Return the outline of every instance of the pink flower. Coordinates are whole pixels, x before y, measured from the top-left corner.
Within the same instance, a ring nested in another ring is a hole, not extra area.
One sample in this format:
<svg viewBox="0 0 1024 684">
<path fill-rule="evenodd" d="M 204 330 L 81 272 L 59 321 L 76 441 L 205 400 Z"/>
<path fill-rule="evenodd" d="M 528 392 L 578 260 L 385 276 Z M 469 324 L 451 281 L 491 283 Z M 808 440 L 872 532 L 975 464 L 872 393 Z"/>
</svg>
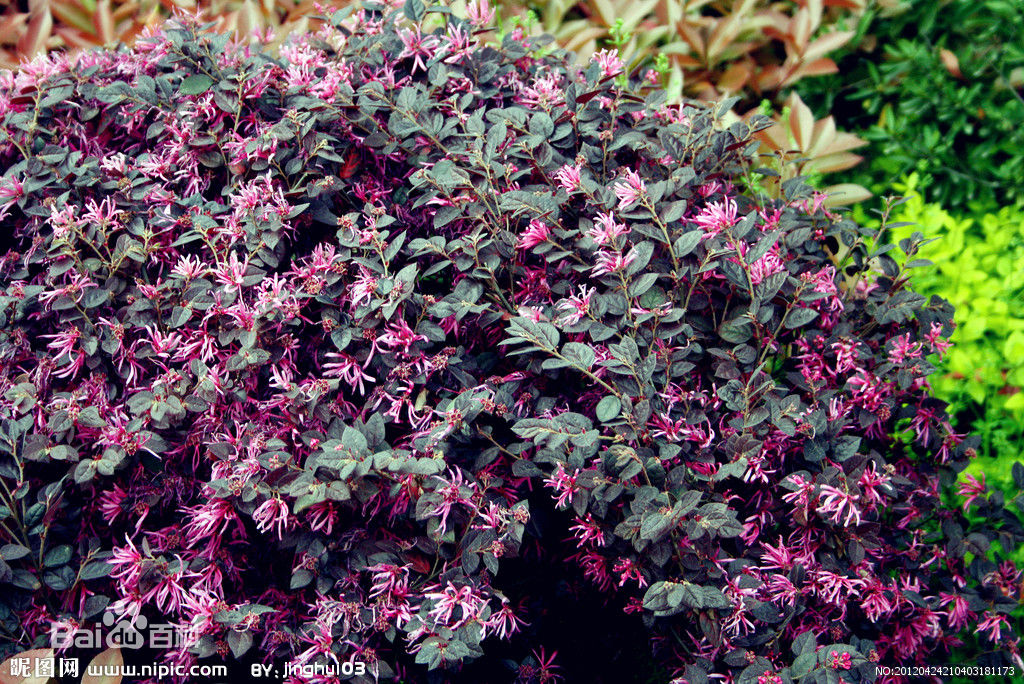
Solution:
<svg viewBox="0 0 1024 684">
<path fill-rule="evenodd" d="M 337 521 L 339 516 L 338 512 L 331 501 L 316 503 L 308 509 L 309 511 L 308 517 L 311 531 L 322 531 L 329 536 L 332 532 L 333 526 Z"/>
<path fill-rule="evenodd" d="M 113 547 L 112 557 L 106 562 L 116 567 L 111 571 L 110 576 L 120 580 L 126 586 L 133 587 L 137 585 L 142 573 L 145 560 L 141 553 L 135 546 L 126 535 L 126 547 Z"/>
<path fill-rule="evenodd" d="M 372 579 L 372 586 L 369 594 L 371 598 L 388 595 L 401 590 L 407 586 L 410 566 L 398 566 L 393 564 L 379 563 L 366 568 L 367 571 L 374 573 Z"/>
<path fill-rule="evenodd" d="M 831 348 L 836 352 L 836 358 L 835 373 L 845 373 L 857 369 L 857 361 L 859 357 L 859 353 L 856 341 L 844 338 L 841 339 L 831 344 Z"/>
<path fill-rule="evenodd" d="M 763 222 L 761 229 L 763 231 L 769 231 L 777 229 L 782 216 L 782 210 L 777 208 L 769 213 L 767 209 L 762 209 L 758 210 L 758 213 Z"/>
<path fill-rule="evenodd" d="M 189 281 L 206 275 L 209 271 L 209 267 L 201 262 L 199 258 L 195 256 L 186 255 L 180 257 L 177 263 L 171 270 L 171 274 L 184 280 Z"/>
<path fill-rule="evenodd" d="M 591 63 L 597 63 L 600 67 L 603 78 L 615 76 L 623 72 L 624 64 L 620 58 L 617 50 L 604 49 L 594 54 L 591 59 Z"/>
<path fill-rule="evenodd" d="M 457 63 L 472 56 L 474 47 L 469 34 L 460 27 L 453 25 L 449 25 L 445 38 L 448 44 L 444 46 L 449 53 L 443 62 L 451 64 Z M 457 88 L 465 92 L 473 91 L 473 82 L 463 77 L 453 77 L 449 77 L 448 87 L 453 90 Z M 469 115 L 465 115 L 464 122 Z"/>
<path fill-rule="evenodd" d="M 540 649 L 533 650 L 532 654 L 539 663 L 538 668 L 535 674 L 539 684 L 550 684 L 565 679 L 560 675 L 554 671 L 560 669 L 554 662 L 558 652 L 553 650 L 549 657 L 545 652 L 545 650 L 542 646 Z"/>
<path fill-rule="evenodd" d="M 847 652 L 840 653 L 837 651 L 830 651 L 831 660 L 828 662 L 833 669 L 837 669 L 848 670 L 852 668 L 851 655 Z"/>
<path fill-rule="evenodd" d="M 195 645 L 204 634 L 214 631 L 218 628 L 217 618 L 222 602 L 212 593 L 194 587 L 184 596 L 183 609 L 187 621 L 182 631 L 184 640 L 183 646 L 188 647 Z"/>
<path fill-rule="evenodd" d="M 828 198 L 827 194 L 819 191 L 815 191 L 811 199 L 800 202 L 791 203 L 790 206 L 801 206 L 808 214 L 814 214 L 823 208 L 825 202 Z M 824 212 L 826 216 L 832 219 L 837 219 L 836 215 L 825 209 Z"/>
<path fill-rule="evenodd" d="M 230 201 L 233 209 L 232 217 L 238 221 L 253 216 L 262 221 L 269 220 L 271 213 L 283 218 L 292 210 L 284 195 L 284 191 L 273 182 L 268 171 L 268 173 L 240 186 L 236 194 L 231 195 Z"/>
<path fill-rule="evenodd" d="M 973 633 L 978 634 L 986 631 L 989 639 L 994 642 L 999 642 L 1003 629 L 1009 629 L 1009 621 L 1006 615 L 994 613 L 991 611 L 986 611 L 983 619 Z"/>
<path fill-rule="evenodd" d="M 474 619 L 478 616 L 481 610 L 486 604 L 486 599 L 475 593 L 473 587 L 468 585 L 456 587 L 450 580 L 442 591 L 424 592 L 424 598 L 435 602 L 434 607 L 427 613 L 436 623 L 451 629 L 456 629 Z M 455 613 L 458 608 L 460 617 L 452 623 Z"/>
<path fill-rule="evenodd" d="M 861 595 L 862 596 L 861 607 L 870 621 L 877 622 L 884 617 L 892 614 L 899 606 L 899 600 L 898 595 L 892 588 L 888 587 L 874 575 L 865 578 L 865 585 Z"/>
<path fill-rule="evenodd" d="M 290 661 L 291 665 L 304 665 L 322 656 L 333 663 L 338 663 L 338 657 L 334 652 L 332 648 L 336 640 L 332 632 L 332 626 L 319 622 L 314 622 L 314 630 L 298 632 L 300 639 L 311 646 L 297 655 Z"/>
<path fill-rule="evenodd" d="M 923 444 L 927 442 L 930 437 L 932 426 L 936 418 L 934 409 L 925 407 L 919 407 L 916 412 L 910 424 L 915 431 L 915 438 Z"/>
<path fill-rule="evenodd" d="M 486 637 L 489 632 L 494 632 L 500 639 L 505 639 L 520 630 L 520 625 L 525 624 L 521 619 L 517 617 L 511 607 L 508 599 L 504 597 L 500 597 L 503 606 L 498 610 L 492 613 L 491 617 L 483 624 L 482 637 Z"/>
<path fill-rule="evenodd" d="M 491 8 L 488 0 L 478 0 L 475 2 L 469 3 L 466 9 L 466 17 L 475 28 L 482 28 L 491 24 L 495 17 L 495 11 Z"/>
<path fill-rule="evenodd" d="M 715 437 L 715 431 L 711 426 L 711 421 L 708 421 L 708 429 L 703 428 L 699 425 L 688 425 L 685 418 L 680 418 L 676 420 L 671 419 L 667 414 L 654 414 L 650 420 L 650 426 L 656 429 L 651 431 L 651 435 L 657 437 L 663 437 L 674 443 L 685 439 L 696 444 L 701 448 L 708 448 Z"/>
<path fill-rule="evenodd" d="M 723 191 L 724 188 L 721 182 L 717 180 L 713 180 L 698 187 L 698 193 L 705 198 L 709 197 L 719 192 Z"/>
<path fill-rule="evenodd" d="M 858 484 L 862 492 L 861 499 L 873 507 L 883 502 L 883 494 L 888 493 L 881 488 L 886 487 L 891 479 L 888 475 L 877 473 L 876 465 L 873 460 L 862 473 L 858 481 Z"/>
<path fill-rule="evenodd" d="M 542 221 L 538 219 L 533 219 L 529 224 L 528 228 L 522 234 L 516 244 L 516 249 L 531 249 L 546 241 L 550 234 L 550 227 Z"/>
<path fill-rule="evenodd" d="M 559 463 L 555 472 L 543 481 L 545 485 L 555 490 L 557 494 L 556 503 L 556 508 L 563 509 L 567 507 L 572 501 L 575 494 L 580 488 L 576 481 L 580 472 L 577 468 L 572 475 L 567 474 L 563 464 Z"/>
<path fill-rule="evenodd" d="M 959 632 L 972 620 L 976 617 L 975 613 L 969 609 L 968 601 L 961 595 L 950 594 L 945 592 L 940 592 L 939 606 L 945 606 L 952 604 L 947 610 L 946 614 L 949 627 L 953 632 Z"/>
<path fill-rule="evenodd" d="M 890 362 L 896 364 L 901 363 L 907 359 L 917 358 L 921 356 L 921 342 L 911 342 L 910 333 L 906 333 L 902 335 L 894 337 L 891 341 L 891 347 L 888 356 Z"/>
<path fill-rule="evenodd" d="M 540 322 L 543 316 L 543 312 L 539 307 L 522 305 L 518 308 L 517 313 L 521 316 L 529 319 L 535 322 Z"/>
<path fill-rule="evenodd" d="M 670 442 L 679 442 L 685 437 L 684 431 L 687 426 L 685 418 L 680 418 L 676 420 L 671 419 L 667 413 L 655 413 L 649 420 L 649 426 L 656 428 L 650 433 L 655 437 L 659 437 L 665 439 Z"/>
<path fill-rule="evenodd" d="M 142 597 L 144 601 L 154 600 L 156 607 L 161 611 L 175 613 L 186 603 L 186 598 L 190 592 L 183 586 L 182 581 L 187 578 L 199 576 L 186 570 L 187 564 L 178 556 L 175 563 L 169 564 L 163 571 L 163 575 L 155 585 L 147 592 Z"/>
<path fill-rule="evenodd" d="M 0 220 L 2 220 L 8 215 L 10 207 L 14 205 L 20 198 L 24 196 L 24 189 L 22 183 L 19 179 L 12 176 L 5 176 L 0 179 L 0 213 Z"/>
<path fill-rule="evenodd" d="M 810 506 L 810 500 L 814 490 L 814 486 L 813 482 L 807 480 L 797 473 L 789 477 L 787 481 L 796 486 L 796 490 L 784 495 L 781 498 L 795 507 L 800 508 L 807 512 Z"/>
<path fill-rule="evenodd" d="M 105 611 L 115 616 L 120 620 L 126 620 L 133 623 L 137 620 L 144 604 L 138 589 L 134 587 L 118 600 L 112 603 L 107 608 Z"/>
<path fill-rule="evenodd" d="M 996 587 L 1003 595 L 1014 597 L 1018 594 L 1022 573 L 1016 567 L 1012 561 L 1008 560 L 1001 562 L 997 570 L 985 576 L 983 580 L 983 584 Z"/>
<path fill-rule="evenodd" d="M 603 546 L 607 544 L 601 529 L 594 520 L 591 514 L 587 513 L 585 518 L 576 517 L 576 524 L 569 528 L 577 541 L 577 547 L 582 548 L 587 542 L 592 542 L 597 546 Z"/>
<path fill-rule="evenodd" d="M 124 212 L 115 208 L 112 197 L 107 197 L 98 204 L 92 199 L 87 200 L 86 205 L 86 212 L 81 215 L 82 220 L 104 228 L 112 227 L 116 227 L 120 225 L 120 217 Z"/>
<path fill-rule="evenodd" d="M 237 515 L 231 503 L 223 499 L 214 498 L 194 507 L 180 509 L 190 518 L 183 530 L 186 540 L 191 547 L 210 537 L 219 537 L 224 533 L 232 521 L 238 521 Z"/>
<path fill-rule="evenodd" d="M 622 179 L 614 185 L 612 189 L 619 201 L 618 209 L 622 210 L 630 206 L 637 201 L 646 193 L 646 187 L 644 182 L 640 176 L 635 171 L 627 169 L 624 173 Z"/>
<path fill-rule="evenodd" d="M 415 333 L 404 319 L 399 319 L 387 327 L 384 334 L 379 335 L 375 341 L 375 345 L 392 353 L 400 353 L 408 356 L 412 345 L 418 341 L 427 341 L 427 337 Z"/>
<path fill-rule="evenodd" d="M 752 284 L 756 285 L 760 283 L 766 278 L 777 273 L 780 273 L 786 270 L 783 260 L 779 255 L 776 248 L 771 248 L 773 249 L 761 257 L 750 266 L 750 276 Z"/>
<path fill-rule="evenodd" d="M 53 341 L 47 344 L 47 348 L 53 351 L 55 360 L 66 356 L 70 359 L 68 365 L 59 372 L 52 374 L 56 377 L 65 378 L 74 378 L 84 365 L 85 353 L 80 349 L 75 350 L 82 333 L 78 328 L 72 325 L 69 329 L 61 333 L 50 335 L 42 335 L 43 338 L 52 338 Z"/>
<path fill-rule="evenodd" d="M 530 85 L 523 84 L 516 99 L 520 103 L 532 108 L 548 108 L 564 105 L 564 88 L 561 75 L 555 72 L 551 72 L 541 75 L 537 75 Z"/>
<path fill-rule="evenodd" d="M 399 60 L 408 57 L 413 57 L 414 62 L 412 68 L 413 74 L 418 68 L 426 72 L 427 67 L 424 58 L 428 60 L 432 58 L 439 44 L 439 39 L 432 35 L 423 36 L 420 28 L 417 24 L 411 29 L 399 29 L 399 36 L 404 46 L 404 50 L 399 56 Z"/>
<path fill-rule="evenodd" d="M 707 239 L 717 235 L 727 228 L 731 227 L 737 223 L 737 206 L 734 200 L 724 197 L 721 201 L 707 204 L 693 220 L 698 225 L 704 229 L 704 238 Z"/>
<path fill-rule="evenodd" d="M 73 205 L 66 205 L 62 208 L 55 204 L 50 209 L 50 215 L 48 221 L 52 228 L 54 237 L 58 240 L 65 239 L 80 222 L 76 214 L 76 207 Z"/>
<path fill-rule="evenodd" d="M 825 497 L 820 501 L 817 512 L 837 525 L 843 518 L 843 524 L 849 526 L 851 521 L 858 525 L 861 523 L 860 511 L 856 503 L 859 496 L 828 485 L 821 485 L 821 491 Z"/>
<path fill-rule="evenodd" d="M 764 542 L 760 542 L 760 545 L 764 551 L 762 555 L 762 565 L 758 566 L 763 570 L 780 570 L 785 572 L 790 570 L 796 563 L 795 558 L 784 542 L 781 535 L 778 537 L 778 547 L 773 547 Z"/>
<path fill-rule="evenodd" d="M 254 511 L 252 516 L 257 525 L 258 532 L 265 533 L 273 527 L 276 531 L 278 538 L 282 539 L 284 530 L 288 527 L 290 517 L 288 505 L 279 498 L 275 497 L 267 500 Z"/>
<path fill-rule="evenodd" d="M 118 485 L 114 484 L 113 488 L 104 492 L 100 497 L 99 506 L 104 518 L 109 521 L 113 521 L 123 513 L 122 507 L 123 503 L 127 497 L 127 493 Z"/>
<path fill-rule="evenodd" d="M 975 500 L 983 496 L 987 493 L 987 488 L 985 480 L 985 474 L 982 472 L 980 481 L 976 479 L 969 473 L 964 474 L 966 482 L 960 484 L 957 491 L 958 494 L 965 497 L 965 501 L 963 505 L 963 511 L 966 513 Z"/>
<path fill-rule="evenodd" d="M 816 272 L 805 272 L 800 275 L 801 281 L 812 285 L 814 291 L 832 296 L 823 300 L 822 310 L 826 309 L 833 312 L 843 311 L 844 307 L 836 283 L 837 274 L 834 266 L 829 265 Z M 873 288 L 878 286 L 873 284 Z"/>
<path fill-rule="evenodd" d="M 216 354 L 218 347 L 216 338 L 203 330 L 192 330 L 189 339 L 184 343 L 180 345 L 172 358 L 178 361 L 189 360 L 193 358 L 200 358 L 204 363 L 210 361 Z"/>
<path fill-rule="evenodd" d="M 476 513 L 477 507 L 472 498 L 476 490 L 476 484 L 465 479 L 462 470 L 456 469 L 448 469 L 448 480 L 439 476 L 434 476 L 443 484 L 435 490 L 441 494 L 441 501 L 428 513 L 432 517 L 439 517 L 438 533 L 443 536 L 447 529 L 448 516 L 455 505 L 461 505 L 469 508 L 472 513 Z"/>
<path fill-rule="evenodd" d="M 219 265 L 215 271 L 215 277 L 218 283 L 225 285 L 226 292 L 233 292 L 242 287 L 244 278 L 249 265 L 247 256 L 245 261 L 239 261 L 236 252 L 232 251 L 229 256 L 227 262 Z"/>
<path fill-rule="evenodd" d="M 803 592 L 795 586 L 787 576 L 782 574 L 773 573 L 770 578 L 765 587 L 768 594 L 768 598 L 771 602 L 778 603 L 782 605 L 793 606 L 802 594 Z"/>
<path fill-rule="evenodd" d="M 144 326 L 150 337 L 149 341 L 154 353 L 160 358 L 166 358 L 167 354 L 177 348 L 181 337 L 180 333 L 169 333 L 165 334 L 161 332 L 152 325 Z"/>
<path fill-rule="evenodd" d="M 555 179 L 559 182 L 560 187 L 564 189 L 567 193 L 572 193 L 579 189 L 581 181 L 580 169 L 580 165 L 571 165 L 565 164 L 554 175 Z"/>
<path fill-rule="evenodd" d="M 592 287 L 591 288 L 581 285 L 579 289 L 580 294 L 571 296 L 558 302 L 556 309 L 560 311 L 564 317 L 561 319 L 561 323 L 568 326 L 576 325 L 588 313 L 591 299 L 596 289 Z"/>
<path fill-rule="evenodd" d="M 623 271 L 636 259 L 636 248 L 634 247 L 628 254 L 624 255 L 620 253 L 611 253 L 604 251 L 599 251 L 597 257 L 597 262 L 591 271 L 592 276 L 596 277 L 607 274 Z"/>
<path fill-rule="evenodd" d="M 876 411 L 884 404 L 884 400 L 891 392 L 890 383 L 884 382 L 872 373 L 861 368 L 857 375 L 848 381 L 848 385 L 853 388 L 854 399 L 867 411 Z"/>
<path fill-rule="evenodd" d="M 953 345 L 942 338 L 942 326 L 936 322 L 932 322 L 929 330 L 925 335 L 925 339 L 934 352 L 938 354 L 940 359 L 945 355 L 946 350 Z"/>
<path fill-rule="evenodd" d="M 619 558 L 613 567 L 613 571 L 619 573 L 620 579 L 618 586 L 623 586 L 627 580 L 631 580 L 636 581 L 640 588 L 646 587 L 648 583 L 643 576 L 640 568 L 632 558 Z"/>
<path fill-rule="evenodd" d="M 822 569 L 808 570 L 808 575 L 811 580 L 811 588 L 812 592 L 826 602 L 840 608 L 844 615 L 846 610 L 845 599 L 852 597 L 860 598 L 860 590 L 864 585 L 864 579 L 854 579 L 838 573 Z"/>
<path fill-rule="evenodd" d="M 348 354 L 341 352 L 328 352 L 325 357 L 332 360 L 323 365 L 324 377 L 331 378 L 340 378 L 353 390 L 358 389 L 360 395 L 365 394 L 364 380 L 374 382 L 374 378 L 366 373 L 356 360 Z"/>
<path fill-rule="evenodd" d="M 629 229 L 625 224 L 617 223 L 611 213 L 598 213 L 594 226 L 587 234 L 597 245 L 614 244 L 616 239 L 628 233 Z"/>
<path fill-rule="evenodd" d="M 353 310 L 363 303 L 370 303 L 377 286 L 378 280 L 370 271 L 360 264 L 359 267 L 359 274 L 353 281 L 349 289 L 350 305 Z"/>
<path fill-rule="evenodd" d="M 612 580 L 608 570 L 608 560 L 603 556 L 592 550 L 570 556 L 570 560 L 576 560 L 578 564 L 583 570 L 584 577 L 588 578 L 592 582 L 603 592 L 607 592 L 613 588 Z"/>
</svg>

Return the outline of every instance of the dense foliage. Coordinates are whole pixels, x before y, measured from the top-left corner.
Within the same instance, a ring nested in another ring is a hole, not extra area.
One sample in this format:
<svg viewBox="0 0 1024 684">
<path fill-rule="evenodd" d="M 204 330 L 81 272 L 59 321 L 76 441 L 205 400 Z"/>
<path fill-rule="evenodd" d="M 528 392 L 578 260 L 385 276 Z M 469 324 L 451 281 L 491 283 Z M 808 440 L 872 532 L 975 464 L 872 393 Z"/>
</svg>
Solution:
<svg viewBox="0 0 1024 684">
<path fill-rule="evenodd" d="M 714 98 L 720 94 L 741 91 L 771 92 L 792 85 L 804 77 L 835 72 L 836 66 L 828 56 L 854 35 L 843 27 L 865 11 L 867 0 L 813 0 L 809 2 L 785 3 L 757 0 L 725 3 L 702 0 L 561 0 L 546 3 L 494 0 L 493 9 L 531 33 L 553 35 L 560 46 L 579 52 L 585 58 L 610 42 L 620 46 L 623 59 L 632 66 L 651 65 L 657 60 L 677 97 L 684 91 Z M 132 43 L 146 27 L 156 25 L 173 12 L 202 12 L 207 19 L 217 21 L 219 30 L 235 32 L 244 40 L 254 31 L 263 33 L 269 29 L 281 34 L 301 32 L 320 27 L 319 13 L 356 4 L 347 0 L 166 0 L 161 3 L 154 0 L 50 0 L 44 4 L 23 2 L 10 4 L 0 16 L 0 66 L 14 67 L 22 60 L 50 50 L 72 50 L 118 42 Z M 462 10 L 470 3 L 453 0 L 447 5 Z"/>
<path fill-rule="evenodd" d="M 424 6 L 412 0 L 399 15 L 376 5 L 282 50 L 280 59 L 189 25 L 173 25 L 125 50 L 38 60 L 0 82 L 0 198 L 8 245 L 0 262 L 0 520 L 2 524 L 0 624 L 22 647 L 43 645 L 52 622 L 87 623 L 103 612 L 186 624 L 190 640 L 163 653 L 170 661 L 366 662 L 374 678 L 433 670 L 450 674 L 506 646 L 520 681 L 552 681 L 557 660 L 545 638 L 546 607 L 530 599 L 556 585 L 597 596 L 606 634 L 626 616 L 642 616 L 658 663 L 695 684 L 716 673 L 748 681 L 874 679 L 876 664 L 934 663 L 969 629 L 993 648 L 979 663 L 1022 666 L 1006 615 L 1017 605 L 1020 572 L 985 555 L 991 538 L 1012 549 L 1023 535 L 999 496 L 969 490 L 986 517 L 972 530 L 960 510 L 943 508 L 939 492 L 974 455 L 977 440 L 955 432 L 927 381 L 952 329 L 950 305 L 908 289 L 907 264 L 855 223 L 822 209 L 824 197 L 791 180 L 778 201 L 746 196 L 736 189 L 762 117 L 723 130 L 706 107 L 663 105 L 664 94 L 638 98 L 615 51 L 601 52 L 581 71 L 562 50 L 541 52 L 518 31 L 491 48 L 472 33 L 488 25 L 486 7 L 473 5 L 468 23 L 439 10 L 445 28 L 423 32 Z M 912 260 L 921 238 L 915 234 L 899 247 Z M 567 677 L 595 666 L 562 661 Z M 522 558 L 541 573 L 510 574 Z"/>
<path fill-rule="evenodd" d="M 218 29 L 247 37 L 253 31 L 265 32 L 269 29 L 284 29 L 284 33 L 306 31 L 318 25 L 316 5 L 337 8 L 350 4 L 344 0 L 326 0 L 322 3 L 311 0 L 45 0 L 18 0 L 5 3 L 0 18 L 0 68 L 15 68 L 22 62 L 49 51 L 76 51 L 122 42 L 131 43 L 147 30 L 159 25 L 173 13 L 203 13 L 209 20 L 216 20 Z"/>
<path fill-rule="evenodd" d="M 966 211 L 969 200 L 983 201 L 989 208 L 1020 200 L 1024 181 L 1024 72 L 1024 5 L 1016 0 L 944 0 L 940 2 L 905 2 L 898 13 L 874 12 L 865 16 L 864 40 L 856 41 L 839 61 L 841 73 L 800 83 L 800 92 L 816 112 L 833 114 L 839 127 L 862 136 L 872 143 L 865 153 L 872 163 L 848 172 L 847 178 L 883 193 L 902 176 L 916 170 L 921 176 L 927 199 L 959 214 Z"/>
<path fill-rule="evenodd" d="M 763 100 L 782 109 L 782 91 L 838 69 L 830 56 L 856 36 L 853 30 L 868 3 L 864 0 L 815 0 L 792 3 L 758 0 L 725 3 L 700 0 L 559 0 L 543 3 L 499 0 L 479 3 L 481 13 L 493 13 L 500 31 L 518 30 L 531 38 L 550 33 L 556 45 L 577 53 L 573 60 L 585 64 L 592 54 L 604 48 L 616 48 L 629 73 L 644 74 L 649 84 L 666 89 L 669 102 L 679 103 L 685 95 L 710 102 L 729 95 L 741 96 L 736 110 L 751 114 Z M 272 47 L 281 43 L 287 35 L 315 31 L 323 24 L 319 13 L 356 4 L 350 0 L 265 0 L 173 0 L 140 2 L 136 0 L 48 0 L 31 8 L 11 5 L 0 19 L 0 66 L 16 66 L 19 59 L 54 50 L 75 51 L 85 47 L 121 41 L 131 44 L 146 27 L 156 26 L 170 10 L 198 12 L 216 23 L 217 32 L 232 32 L 243 41 L 272 35 Z M 814 119 L 800 118 L 809 131 L 803 133 L 782 116 L 775 127 L 759 136 L 770 167 L 778 154 L 802 163 L 784 165 L 786 175 L 824 174 L 846 169 L 861 159 L 844 152 L 865 143 L 854 135 L 838 132 L 825 114 L 811 132 Z M 865 189 L 846 185 L 834 189 L 848 203 L 871 195 Z M 444 4 L 461 12 L 468 6 L 465 0 L 449 0 Z"/>
<path fill-rule="evenodd" d="M 891 213 L 890 220 L 899 225 L 890 228 L 892 240 L 904 238 L 923 225 L 937 231 L 935 240 L 922 247 L 920 255 L 934 263 L 934 267 L 918 269 L 913 276 L 914 288 L 925 295 L 936 294 L 954 304 L 956 328 L 949 340 L 954 343 L 932 383 L 938 397 L 950 402 L 959 424 L 982 437 L 978 459 L 970 466 L 974 476 L 988 475 L 989 482 L 1008 492 L 1014 489 L 1010 468 L 1019 459 L 1024 430 L 1024 322 L 1020 302 L 1024 291 L 1024 212 L 1015 207 L 1003 207 L 1000 211 L 958 216 L 922 199 L 919 176 L 913 174 L 903 183 L 897 184 L 894 190 L 908 199 Z"/>
<path fill-rule="evenodd" d="M 1018 305 L 1024 286 L 1020 266 L 1024 261 L 1024 212 L 1010 205 L 997 211 L 957 215 L 936 204 L 923 201 L 920 177 L 915 172 L 893 189 L 905 199 L 891 209 L 884 232 L 887 240 L 896 241 L 910 237 L 917 229 L 926 226 L 937 236 L 922 247 L 919 256 L 932 262 L 928 267 L 915 269 L 911 279 L 915 289 L 923 294 L 940 296 L 954 304 L 956 328 L 949 340 L 953 343 L 932 380 L 936 396 L 950 403 L 951 422 L 958 431 L 975 433 L 979 438 L 978 455 L 961 475 L 959 486 L 946 489 L 946 499 L 950 505 L 973 500 L 974 482 L 983 483 L 1009 500 L 1017 497 L 1022 481 L 1021 451 L 1024 446 L 1024 365 L 1024 351 L 1020 350 L 1024 327 Z M 971 660 L 981 646 L 970 639 L 951 659 L 955 662 Z M 863 207 L 857 207 L 853 214 L 866 225 L 879 226 L 878 218 L 869 218 Z M 1016 563 L 1024 562 L 1024 548 L 1004 549 Z M 1014 503 L 1015 515 L 1024 516 L 1024 499 Z M 1024 613 L 1018 606 L 1010 622 L 1019 625 Z M 985 511 L 973 510 L 968 517 L 985 516 Z M 985 681 L 1000 682 L 1004 679 L 996 677 Z"/>
</svg>

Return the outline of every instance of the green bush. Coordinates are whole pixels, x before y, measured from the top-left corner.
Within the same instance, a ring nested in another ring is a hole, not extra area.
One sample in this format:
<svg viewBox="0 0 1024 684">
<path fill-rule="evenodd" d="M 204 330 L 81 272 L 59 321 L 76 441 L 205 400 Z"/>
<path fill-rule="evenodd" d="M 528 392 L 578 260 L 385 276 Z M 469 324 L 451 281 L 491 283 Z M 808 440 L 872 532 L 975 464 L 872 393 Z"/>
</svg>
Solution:
<svg viewBox="0 0 1024 684">
<path fill-rule="evenodd" d="M 929 200 L 949 208 L 964 209 L 969 200 L 981 200 L 990 206 L 1021 199 L 1024 188 L 1024 103 L 1024 4 L 1017 0 L 943 0 L 939 2 L 901 2 L 895 13 L 878 11 L 877 7 L 865 14 L 856 38 L 837 61 L 840 69 L 836 75 L 801 82 L 799 92 L 817 114 L 833 113 L 838 129 L 854 132 L 872 143 L 862 154 L 872 162 L 852 169 L 844 179 L 883 193 L 899 178 L 913 171 L 919 172 Z"/>
</svg>

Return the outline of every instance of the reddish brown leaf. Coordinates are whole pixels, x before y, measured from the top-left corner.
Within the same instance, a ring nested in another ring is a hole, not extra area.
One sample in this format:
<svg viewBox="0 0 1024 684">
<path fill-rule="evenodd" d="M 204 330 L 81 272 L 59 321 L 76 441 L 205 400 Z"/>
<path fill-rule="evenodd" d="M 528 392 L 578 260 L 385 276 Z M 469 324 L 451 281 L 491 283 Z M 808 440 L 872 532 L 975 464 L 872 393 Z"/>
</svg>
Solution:
<svg viewBox="0 0 1024 684">
<path fill-rule="evenodd" d="M 53 27 L 53 20 L 48 6 L 44 6 L 40 11 L 31 16 L 27 30 L 18 41 L 17 49 L 21 57 L 31 58 L 43 52 L 51 35 Z"/>
<path fill-rule="evenodd" d="M 103 44 L 107 44 L 111 43 L 115 40 L 114 21 L 111 9 L 111 0 L 98 0 L 95 11 L 93 15 L 93 24 L 98 40 Z"/>
<path fill-rule="evenodd" d="M 789 126 L 798 147 L 802 152 L 809 149 L 812 139 L 814 124 L 814 117 L 810 110 L 797 94 L 793 93 L 787 101 L 787 105 L 790 109 Z"/>
<path fill-rule="evenodd" d="M 942 49 L 940 52 L 940 57 L 944 66 L 951 75 L 958 79 L 963 79 L 963 75 L 959 63 L 957 56 L 951 51 L 947 49 Z"/>
</svg>

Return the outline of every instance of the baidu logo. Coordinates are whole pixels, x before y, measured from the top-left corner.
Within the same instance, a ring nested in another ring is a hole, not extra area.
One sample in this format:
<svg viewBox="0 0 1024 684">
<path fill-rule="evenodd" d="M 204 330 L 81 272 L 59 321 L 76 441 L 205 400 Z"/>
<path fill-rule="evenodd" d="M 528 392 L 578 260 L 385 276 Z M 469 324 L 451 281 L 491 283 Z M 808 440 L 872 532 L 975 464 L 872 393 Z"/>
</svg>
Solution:
<svg viewBox="0 0 1024 684">
<path fill-rule="evenodd" d="M 120 648 L 134 650 L 147 646 L 159 649 L 168 649 L 187 643 L 190 632 L 189 626 L 158 623 L 150 624 L 147 618 L 141 615 L 133 620 L 118 619 L 110 612 L 103 616 L 102 625 L 96 624 L 90 627 L 62 621 L 53 623 L 50 630 L 50 645 L 56 649 L 78 648 L 87 649 Z"/>
<path fill-rule="evenodd" d="M 134 622 L 120 621 L 115 622 L 112 614 L 108 613 L 103 616 L 103 624 L 112 628 L 107 634 L 105 642 L 108 649 L 117 647 L 129 649 L 141 649 L 145 642 L 145 637 L 140 630 L 146 628 L 148 624 L 147 617 L 140 615 Z"/>
</svg>

